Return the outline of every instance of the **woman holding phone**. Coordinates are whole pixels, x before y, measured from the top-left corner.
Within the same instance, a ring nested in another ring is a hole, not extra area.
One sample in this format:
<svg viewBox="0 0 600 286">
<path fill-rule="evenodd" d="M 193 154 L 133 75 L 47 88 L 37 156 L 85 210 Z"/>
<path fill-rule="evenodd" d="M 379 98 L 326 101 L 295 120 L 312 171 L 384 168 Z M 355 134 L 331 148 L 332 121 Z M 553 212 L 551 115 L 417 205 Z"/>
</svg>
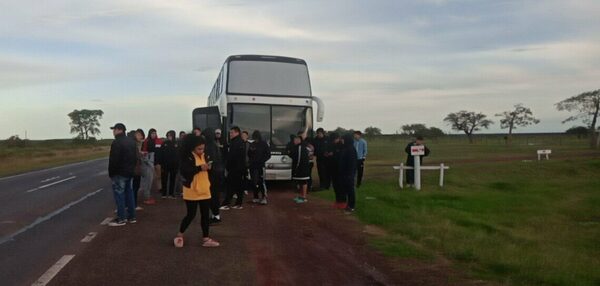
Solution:
<svg viewBox="0 0 600 286">
<path fill-rule="evenodd" d="M 209 215 L 211 203 L 211 197 L 209 176 L 208 171 L 212 168 L 206 159 L 204 151 L 206 144 L 204 139 L 198 136 L 191 135 L 186 137 L 183 148 L 180 170 L 182 176 L 183 186 L 183 198 L 186 204 L 187 213 L 181 222 L 179 230 L 174 240 L 175 247 L 183 247 L 184 243 L 184 233 L 194 219 L 199 207 L 201 215 L 201 224 L 203 236 L 203 247 L 217 247 L 221 244 L 209 237 L 209 231 L 210 219 Z"/>
</svg>

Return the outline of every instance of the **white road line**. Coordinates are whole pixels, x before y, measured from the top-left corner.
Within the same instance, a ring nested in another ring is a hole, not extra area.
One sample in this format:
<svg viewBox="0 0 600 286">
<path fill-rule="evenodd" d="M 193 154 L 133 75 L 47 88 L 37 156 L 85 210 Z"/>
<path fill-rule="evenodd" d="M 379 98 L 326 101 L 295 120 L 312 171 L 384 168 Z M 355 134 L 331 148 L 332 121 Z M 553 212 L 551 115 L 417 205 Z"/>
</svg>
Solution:
<svg viewBox="0 0 600 286">
<path fill-rule="evenodd" d="M 84 237 L 81 241 L 81 242 L 88 243 L 90 242 L 96 237 L 97 233 L 98 232 L 90 232 L 89 234 Z"/>
<path fill-rule="evenodd" d="M 48 178 L 40 181 L 40 183 L 45 183 L 53 180 L 58 179 L 61 177 L 59 176 L 53 176 L 55 177 Z"/>
<path fill-rule="evenodd" d="M 0 181 L 11 179 L 28 175 L 38 173 L 54 170 L 70 167 L 76 166 L 84 164 L 102 160 L 106 160 L 109 158 L 98 158 L 100 159 L 95 159 L 76 163 L 59 166 L 51 168 L 33 171 L 16 175 L 5 177 L 0 178 Z"/>
<path fill-rule="evenodd" d="M 98 173 L 94 176 L 103 176 L 108 175 L 108 171 L 102 171 Z"/>
<path fill-rule="evenodd" d="M 64 255 L 40 277 L 37 281 L 32 284 L 32 286 L 43 286 L 48 284 L 60 271 L 63 268 L 76 256 L 74 255 Z"/>
<path fill-rule="evenodd" d="M 107 225 L 109 222 L 113 220 L 113 218 L 112 217 L 108 217 L 104 219 L 100 224 L 101 225 Z"/>
<path fill-rule="evenodd" d="M 21 229 L 16 232 L 6 236 L 0 238 L 0 245 L 13 240 L 17 236 L 23 233 L 41 223 L 47 221 L 53 217 L 63 212 L 71 207 L 76 205 L 80 203 L 86 199 L 97 194 L 104 189 L 101 188 L 84 196 L 79 199 L 68 204 L 59 209 L 54 211 L 46 216 L 37 218 L 34 222 L 27 226 Z"/>
<path fill-rule="evenodd" d="M 29 193 L 42 189 L 58 184 L 63 182 L 71 180 L 76 178 L 76 176 L 71 176 L 71 177 L 61 180 L 51 183 L 35 188 L 27 191 L 25 192 Z"/>
</svg>

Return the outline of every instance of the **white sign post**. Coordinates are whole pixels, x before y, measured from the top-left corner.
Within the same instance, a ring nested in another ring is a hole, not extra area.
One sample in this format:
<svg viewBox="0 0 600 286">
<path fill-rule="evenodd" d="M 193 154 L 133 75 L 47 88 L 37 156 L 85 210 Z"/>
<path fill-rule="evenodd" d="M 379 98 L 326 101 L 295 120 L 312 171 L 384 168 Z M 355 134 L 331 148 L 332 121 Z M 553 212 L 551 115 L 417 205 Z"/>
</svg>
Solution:
<svg viewBox="0 0 600 286">
<path fill-rule="evenodd" d="M 421 177 L 420 156 L 425 155 L 425 146 L 421 145 L 414 145 L 416 146 L 411 146 L 411 155 L 413 156 L 414 162 L 414 181 L 416 191 L 421 189 Z"/>
<path fill-rule="evenodd" d="M 537 150 L 537 153 L 538 161 L 541 160 L 542 155 L 545 155 L 546 160 L 549 160 L 549 155 L 553 152 L 549 149 L 545 149 L 547 150 Z"/>
</svg>

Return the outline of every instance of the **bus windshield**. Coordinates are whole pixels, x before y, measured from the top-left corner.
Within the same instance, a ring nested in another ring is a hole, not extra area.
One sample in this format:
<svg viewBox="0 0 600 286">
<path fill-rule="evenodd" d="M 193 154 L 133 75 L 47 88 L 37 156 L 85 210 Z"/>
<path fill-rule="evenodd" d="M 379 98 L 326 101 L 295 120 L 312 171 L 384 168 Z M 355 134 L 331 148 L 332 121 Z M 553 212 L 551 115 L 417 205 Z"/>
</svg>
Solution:
<svg viewBox="0 0 600 286">
<path fill-rule="evenodd" d="M 265 61 L 242 61 L 238 60 L 229 62 L 227 86 L 227 93 L 232 94 L 273 95 L 298 96 L 306 97 L 311 96 L 308 70 L 306 65 L 293 63 Z"/>
<path fill-rule="evenodd" d="M 301 130 L 310 132 L 312 129 L 312 110 L 310 107 L 292 106 L 278 106 L 247 104 L 234 104 L 230 106 L 228 114 L 229 118 L 229 126 L 237 126 L 246 131 L 251 135 L 254 130 L 259 130 L 264 140 L 270 143 L 272 151 L 283 152 L 290 140 L 290 136 L 296 134 Z"/>
</svg>

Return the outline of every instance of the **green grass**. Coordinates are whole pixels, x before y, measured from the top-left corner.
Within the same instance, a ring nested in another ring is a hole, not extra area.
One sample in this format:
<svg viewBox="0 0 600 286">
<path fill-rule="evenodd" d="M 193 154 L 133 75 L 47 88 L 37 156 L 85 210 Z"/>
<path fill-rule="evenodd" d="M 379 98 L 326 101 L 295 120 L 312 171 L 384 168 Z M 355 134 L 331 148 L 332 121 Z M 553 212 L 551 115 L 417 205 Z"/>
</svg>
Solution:
<svg viewBox="0 0 600 286">
<path fill-rule="evenodd" d="M 29 171 L 47 168 L 71 163 L 100 158 L 108 156 L 108 147 L 111 141 L 105 140 L 92 143 L 73 142 L 72 140 L 44 140 L 42 141 L 23 141 L 16 144 L 5 141 L 0 141 L 0 160 L 4 163 L 0 165 L 0 177 L 12 175 Z"/>
<path fill-rule="evenodd" d="M 438 255 L 446 257 L 475 277 L 515 285 L 600 285 L 600 152 L 587 149 L 585 139 L 562 138 L 559 145 L 555 139 L 542 146 L 554 150 L 550 161 L 537 161 L 535 151 L 541 145 L 519 144 L 505 146 L 501 140 L 496 144 L 466 144 L 456 139 L 428 144 L 433 152 L 424 164 L 444 162 L 452 167 L 446 174 L 446 185 L 443 189 L 437 186 L 438 172 L 432 171 L 424 172 L 423 191 L 399 190 L 397 183 L 397 174 L 390 166 L 404 160 L 403 150 L 406 140 L 369 139 L 369 156 L 366 168 L 366 181 L 357 193 L 357 217 L 365 223 L 380 226 L 388 232 L 387 236 L 374 238 L 370 243 L 387 255 L 425 259 Z M 318 194 L 332 200 L 332 193 Z M 528 156 L 535 161 L 522 160 Z"/>
</svg>

